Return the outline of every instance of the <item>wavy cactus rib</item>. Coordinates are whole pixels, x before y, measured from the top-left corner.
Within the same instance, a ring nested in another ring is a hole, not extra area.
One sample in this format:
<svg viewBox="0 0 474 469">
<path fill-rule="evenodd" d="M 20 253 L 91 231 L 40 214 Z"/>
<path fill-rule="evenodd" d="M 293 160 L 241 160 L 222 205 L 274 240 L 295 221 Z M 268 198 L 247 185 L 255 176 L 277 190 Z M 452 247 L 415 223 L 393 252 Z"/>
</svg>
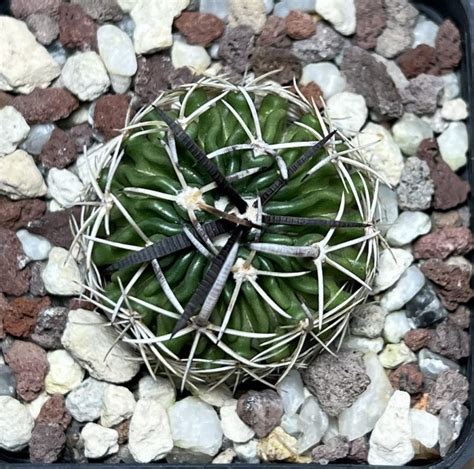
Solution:
<svg viewBox="0 0 474 469">
<path fill-rule="evenodd" d="M 140 111 L 118 137 L 85 156 L 85 170 L 89 178 L 88 198 L 92 202 L 85 206 L 75 240 L 86 256 L 88 296 L 121 332 L 120 339 L 136 346 L 151 373 L 158 370 L 187 383 L 212 382 L 214 386 L 234 377 L 236 383 L 247 376 L 265 382 L 284 377 L 293 366 L 303 367 L 320 349 L 340 345 L 353 307 L 366 299 L 376 269 L 379 235 L 374 226 L 378 185 L 375 173 L 366 165 L 358 151 L 303 96 L 258 79 L 238 87 L 222 79 L 204 78 L 199 82 L 159 96 L 154 103 Z"/>
</svg>

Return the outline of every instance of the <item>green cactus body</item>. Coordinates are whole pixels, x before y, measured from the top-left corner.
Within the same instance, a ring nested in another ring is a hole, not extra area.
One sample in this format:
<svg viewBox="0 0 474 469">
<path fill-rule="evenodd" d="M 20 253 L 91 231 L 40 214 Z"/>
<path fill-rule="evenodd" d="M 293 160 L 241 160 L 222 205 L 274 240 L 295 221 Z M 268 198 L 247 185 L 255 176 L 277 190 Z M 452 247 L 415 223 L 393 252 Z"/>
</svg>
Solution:
<svg viewBox="0 0 474 469">
<path fill-rule="evenodd" d="M 244 217 L 234 207 L 184 146 L 174 140 L 158 113 L 151 107 L 137 116 L 117 144 L 121 158 L 105 164 L 98 181 L 102 192 L 112 194 L 114 202 L 107 219 L 96 224 L 98 231 L 90 248 L 93 262 L 103 287 L 102 303 L 110 316 L 112 310 L 127 309 L 148 333 L 137 336 L 156 350 L 151 354 L 179 377 L 210 380 L 240 369 L 261 376 L 295 364 L 301 366 L 325 344 L 329 344 L 344 332 L 350 309 L 365 298 L 373 275 L 376 255 L 376 238 L 368 232 L 373 229 L 360 226 L 338 227 L 314 225 L 261 224 L 261 228 L 244 229 L 234 262 L 217 301 L 206 317 L 195 316 L 182 331 L 171 337 L 180 313 L 177 303 L 184 308 L 198 288 L 213 258 L 230 236 L 224 233 L 211 240 L 216 252 L 190 247 L 160 258 L 158 264 L 173 297 L 157 282 L 157 273 L 150 262 L 121 268 L 111 275 L 98 272 L 131 254 L 130 247 L 137 249 L 193 229 L 192 216 L 202 225 L 220 217 L 202 208 L 202 204 Z M 180 121 L 187 134 L 201 147 L 249 205 L 246 216 L 255 223 L 262 223 L 261 216 L 300 217 L 363 223 L 371 222 L 373 191 L 371 175 L 357 159 L 351 164 L 350 144 L 338 137 L 339 142 L 321 149 L 300 168 L 260 210 L 256 201 L 305 151 L 327 133 L 326 124 L 311 105 L 289 92 L 260 85 L 246 88 L 224 87 L 216 81 L 194 87 L 183 88 L 159 99 L 157 103 L 171 117 Z M 264 246 L 318 247 L 320 255 L 296 256 L 279 254 Z M 331 152 L 343 154 L 347 161 L 327 160 Z M 177 162 L 172 160 L 175 143 Z M 233 151 L 221 151 L 231 146 L 237 146 Z M 256 170 L 245 176 L 243 172 L 250 169 Z"/>
</svg>

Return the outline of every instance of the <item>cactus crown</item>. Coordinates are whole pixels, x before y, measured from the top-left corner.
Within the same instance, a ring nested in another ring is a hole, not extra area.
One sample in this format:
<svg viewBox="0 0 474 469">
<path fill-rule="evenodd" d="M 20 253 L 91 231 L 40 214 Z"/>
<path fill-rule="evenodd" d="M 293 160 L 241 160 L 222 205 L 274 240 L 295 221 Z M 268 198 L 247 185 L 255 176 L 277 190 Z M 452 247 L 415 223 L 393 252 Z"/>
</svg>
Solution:
<svg viewBox="0 0 474 469">
<path fill-rule="evenodd" d="M 270 82 L 257 79 L 239 87 L 219 79 L 207 78 L 162 95 L 151 105 L 138 112 L 120 135 L 85 157 L 90 177 L 89 198 L 97 201 L 84 209 L 77 239 L 84 249 L 89 297 L 121 331 L 120 338 L 138 348 L 151 373 L 158 370 L 190 384 L 212 381 L 216 385 L 235 376 L 235 382 L 249 376 L 267 383 L 274 374 L 282 378 L 292 366 L 304 366 L 320 349 L 338 345 L 347 327 L 350 309 L 366 299 L 374 275 L 378 249 L 378 233 L 373 225 L 378 180 L 351 143 L 332 128 L 332 124 L 297 91 L 296 95 Z"/>
</svg>

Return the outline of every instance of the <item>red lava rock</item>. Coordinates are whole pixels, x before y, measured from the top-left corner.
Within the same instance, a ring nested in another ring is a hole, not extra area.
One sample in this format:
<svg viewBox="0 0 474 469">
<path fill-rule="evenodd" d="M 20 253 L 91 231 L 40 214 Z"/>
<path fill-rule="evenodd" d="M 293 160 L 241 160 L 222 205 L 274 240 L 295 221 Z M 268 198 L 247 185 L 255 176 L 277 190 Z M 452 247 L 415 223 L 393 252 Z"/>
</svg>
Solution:
<svg viewBox="0 0 474 469">
<path fill-rule="evenodd" d="M 23 116 L 29 124 L 34 124 L 54 122 L 67 117 L 79 106 L 79 102 L 68 90 L 61 88 L 52 88 L 42 89 L 36 88 L 30 94 L 17 96 L 14 100 L 13 105 Z"/>
<path fill-rule="evenodd" d="M 474 296 L 474 292 L 470 286 L 471 270 L 469 266 L 464 266 L 452 264 L 436 259 L 431 259 L 421 264 L 421 269 L 427 278 L 434 282 L 444 305 L 449 310 L 455 310 L 459 303 L 466 303 Z"/>
<path fill-rule="evenodd" d="M 63 210 L 55 212 L 48 212 L 41 218 L 33 221 L 28 224 L 28 230 L 32 233 L 37 234 L 46 238 L 55 246 L 57 246 L 69 249 L 73 239 L 73 235 L 70 226 L 70 217 L 74 216 L 78 221 L 80 216 L 80 208 L 76 207 L 77 208 Z"/>
<path fill-rule="evenodd" d="M 77 153 L 82 154 L 85 147 L 90 147 L 93 141 L 93 132 L 91 127 L 86 123 L 83 124 L 77 125 L 69 129 L 68 133 L 71 138 L 74 142 L 76 151 Z"/>
<path fill-rule="evenodd" d="M 4 316 L 8 306 L 8 302 L 4 295 L 0 293 L 0 339 L 4 339 L 5 337 L 5 330 L 4 332 L 3 322 Z"/>
<path fill-rule="evenodd" d="M 190 68 L 185 66 L 186 67 L 180 67 L 172 72 L 169 78 L 170 80 L 170 85 L 172 89 L 184 85 L 182 84 L 187 84 L 197 82 L 202 76 L 194 73 Z"/>
<path fill-rule="evenodd" d="M 13 105 L 14 100 L 14 96 L 11 95 L 3 91 L 0 91 L 0 109 L 4 107 L 9 105 Z"/>
<path fill-rule="evenodd" d="M 432 47 L 426 44 L 419 44 L 416 48 L 410 49 L 402 53 L 398 59 L 398 64 L 407 78 L 414 78 L 422 74 L 438 74 L 438 68 L 436 58 L 436 50 Z"/>
<path fill-rule="evenodd" d="M 466 227 L 459 227 L 449 228 L 449 227 L 434 232 L 419 238 L 414 244 L 413 252 L 416 259 L 444 259 L 451 255 L 462 255 L 471 251 L 474 245 L 474 241 L 471 231 Z"/>
<path fill-rule="evenodd" d="M 122 94 L 120 95 L 105 95 L 100 97 L 96 102 L 94 113 L 94 127 L 108 140 L 119 134 L 119 130 L 124 127 L 127 113 L 130 101 L 130 96 Z"/>
<path fill-rule="evenodd" d="M 304 97 L 311 103 L 314 102 L 319 109 L 322 109 L 324 106 L 323 102 L 321 98 L 323 97 L 323 93 L 321 89 L 318 84 L 314 82 L 311 82 L 305 85 L 299 85 L 299 88 Z"/>
<path fill-rule="evenodd" d="M 441 25 L 438 31 L 435 44 L 436 56 L 439 68 L 445 73 L 448 73 L 460 63 L 462 56 L 461 38 L 459 30 L 451 20 L 445 20 Z"/>
<path fill-rule="evenodd" d="M 30 342 L 15 340 L 11 346 L 5 353 L 5 360 L 12 370 L 15 376 L 17 383 L 17 394 L 24 400 L 29 402 L 35 399 L 44 390 L 44 380 L 48 370 L 47 354 L 42 348 L 37 345 Z"/>
<path fill-rule="evenodd" d="M 124 444 L 128 441 L 129 433 L 130 420 L 126 420 L 113 427 L 118 433 L 118 442 L 120 445 Z"/>
<path fill-rule="evenodd" d="M 240 397 L 237 403 L 237 413 L 241 419 L 254 430 L 258 438 L 262 438 L 268 435 L 274 428 L 280 424 L 283 413 L 283 405 L 280 397 L 275 391 L 268 389 L 260 392 L 254 391 L 248 391 Z"/>
<path fill-rule="evenodd" d="M 67 410 L 65 404 L 64 397 L 60 394 L 54 394 L 49 400 L 44 403 L 36 420 L 36 423 L 41 423 L 54 425 L 58 425 L 62 430 L 66 430 L 71 421 L 71 416 Z"/>
<path fill-rule="evenodd" d="M 26 258 L 19 240 L 14 232 L 4 228 L 0 228 L 0 292 L 7 295 L 20 296 L 26 293 L 29 287 L 30 271 L 29 267 L 24 267 L 24 262 Z"/>
<path fill-rule="evenodd" d="M 470 191 L 470 187 L 468 182 L 463 180 L 453 172 L 440 156 L 438 144 L 435 139 L 424 139 L 421 143 L 417 151 L 417 156 L 428 164 L 430 170 L 430 174 L 433 181 L 435 190 L 433 200 L 433 205 L 435 209 L 442 210 L 453 208 L 460 204 L 465 202 Z"/>
<path fill-rule="evenodd" d="M 454 401 L 457 401 L 462 404 L 468 399 L 469 383 L 466 377 L 457 371 L 451 370 L 446 370 L 438 376 L 435 383 L 431 389 L 428 398 L 428 411 L 434 414 L 436 414 L 446 405 Z"/>
<path fill-rule="evenodd" d="M 95 305 L 89 301 L 78 298 L 73 298 L 69 301 L 68 305 L 68 309 L 72 310 L 81 309 L 85 309 L 91 311 L 95 310 Z"/>
<path fill-rule="evenodd" d="M 26 19 L 26 23 L 31 32 L 33 33 L 36 38 L 38 42 L 44 45 L 49 45 L 56 39 L 59 34 L 59 27 L 57 19 L 50 16 L 46 14 L 40 13 L 36 13 L 31 15 Z"/>
<path fill-rule="evenodd" d="M 389 378 L 391 384 L 394 389 L 396 389 L 407 392 L 412 395 L 416 395 L 422 391 L 423 383 L 423 376 L 419 368 L 416 364 L 404 364 L 399 367 L 390 373 Z"/>
<path fill-rule="evenodd" d="M 301 12 L 302 11 L 292 10 L 286 18 L 286 27 L 287 35 L 291 38 L 295 40 L 301 40 L 306 39 L 312 36 L 315 32 L 316 28 L 315 23 L 313 19 L 309 14 Z"/>
<path fill-rule="evenodd" d="M 471 313 L 469 307 L 461 305 L 452 313 L 448 317 L 448 321 L 454 324 L 463 329 L 469 329 L 470 325 L 470 319 Z"/>
<path fill-rule="evenodd" d="M 287 84 L 293 81 L 294 78 L 298 79 L 301 73 L 302 66 L 299 60 L 290 50 L 271 47 L 256 47 L 253 53 L 251 60 L 252 66 L 254 71 L 258 76 L 274 70 L 280 69 L 280 71 L 272 75 L 272 80 L 276 81 L 281 84 Z"/>
<path fill-rule="evenodd" d="M 46 204 L 43 200 L 37 199 L 24 199 L 16 201 L 13 201 L 5 197 L 0 196 L 0 227 L 1 227 L 13 230 L 17 230 L 27 226 L 28 222 L 39 218 L 43 215 L 46 209 Z"/>
<path fill-rule="evenodd" d="M 438 353 L 451 359 L 456 360 L 469 356 L 470 348 L 469 346 L 470 340 L 468 333 L 451 322 L 445 321 L 437 326 L 430 342 L 428 346 L 433 352 Z"/>
<path fill-rule="evenodd" d="M 362 436 L 352 441 L 351 444 L 348 456 L 347 457 L 352 461 L 360 463 L 366 463 L 368 459 L 368 453 L 369 447 L 368 442 L 364 436 Z"/>
<path fill-rule="evenodd" d="M 59 11 L 59 39 L 63 46 L 73 48 L 78 48 L 82 50 L 97 49 L 97 40 L 96 35 L 97 29 L 97 25 L 94 21 L 84 10 L 80 5 L 63 3 Z"/>
<path fill-rule="evenodd" d="M 287 37 L 286 32 L 286 20 L 275 15 L 270 15 L 267 19 L 263 29 L 260 35 L 257 40 L 257 46 L 264 47 L 270 46 L 282 48 L 289 47 L 291 46 L 291 40 Z"/>
<path fill-rule="evenodd" d="M 29 443 L 30 461 L 34 464 L 49 464 L 57 461 L 66 443 L 66 433 L 57 425 L 53 425 L 42 423 L 37 423 L 32 432 L 31 439 Z"/>
<path fill-rule="evenodd" d="M 212 14 L 193 12 L 183 12 L 175 21 L 175 26 L 185 37 L 189 44 L 198 45 L 206 47 L 224 34 L 225 24 L 220 18 Z"/>
<path fill-rule="evenodd" d="M 249 65 L 249 60 L 254 50 L 255 40 L 255 36 L 251 27 L 245 25 L 241 25 L 234 28 L 228 28 L 225 33 L 220 42 L 219 53 L 220 58 L 235 71 L 239 73 L 243 73 Z"/>
<path fill-rule="evenodd" d="M 50 297 L 36 298 L 20 297 L 22 298 L 16 298 L 9 302 L 8 306 L 5 313 L 3 322 L 4 324 L 4 330 L 8 333 L 16 337 L 25 338 L 30 337 L 35 328 L 39 312 L 44 308 L 50 305 Z"/>
<path fill-rule="evenodd" d="M 140 99 L 142 103 L 148 103 L 152 101 L 157 97 L 159 93 L 168 89 L 170 85 L 170 76 L 173 71 L 170 57 L 160 53 L 138 58 L 138 65 L 137 72 L 134 78 L 134 90 Z"/>
<path fill-rule="evenodd" d="M 350 448 L 350 444 L 347 438 L 341 435 L 336 436 L 331 438 L 324 443 L 317 446 L 311 451 L 311 455 L 313 462 L 318 463 L 326 464 L 329 462 L 335 461 L 344 458 L 348 455 Z"/>
<path fill-rule="evenodd" d="M 384 31 L 386 24 L 386 15 L 383 0 L 356 0 L 355 4 L 356 8 L 356 13 L 357 25 L 355 37 L 355 44 L 360 47 L 367 50 L 376 48 L 378 36 Z"/>
<path fill-rule="evenodd" d="M 410 330 L 405 334 L 404 339 L 405 344 L 413 351 L 415 352 L 423 348 L 427 347 L 427 346 L 431 340 L 433 334 L 433 330 L 420 328 L 418 329 Z"/>
<path fill-rule="evenodd" d="M 75 143 L 68 133 L 59 128 L 55 128 L 52 133 L 48 142 L 43 147 L 40 155 L 40 159 L 43 164 L 48 167 L 65 168 L 74 162 L 76 158 L 76 150 Z"/>
<path fill-rule="evenodd" d="M 55 16 L 58 14 L 59 8 L 63 0 L 37 0 L 33 1 L 29 0 L 11 0 L 10 5 L 10 9 L 12 14 L 17 18 L 23 19 L 33 14 L 38 13 L 43 13 L 48 15 Z"/>
<path fill-rule="evenodd" d="M 50 307 L 41 310 L 38 315 L 34 332 L 31 336 L 31 340 L 47 350 L 56 349 L 61 348 L 61 339 L 67 322 L 68 308 L 60 307 Z"/>
</svg>

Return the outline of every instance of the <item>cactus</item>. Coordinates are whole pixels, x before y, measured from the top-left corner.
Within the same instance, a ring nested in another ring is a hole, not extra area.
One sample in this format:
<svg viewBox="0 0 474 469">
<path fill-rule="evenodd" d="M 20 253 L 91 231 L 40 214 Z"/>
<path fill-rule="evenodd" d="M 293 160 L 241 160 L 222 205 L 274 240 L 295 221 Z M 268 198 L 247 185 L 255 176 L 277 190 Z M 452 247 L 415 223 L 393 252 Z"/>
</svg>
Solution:
<svg viewBox="0 0 474 469">
<path fill-rule="evenodd" d="M 136 346 L 151 372 L 158 370 L 192 385 L 204 382 L 218 383 L 250 377 L 267 383 L 282 378 L 294 366 L 302 367 L 323 348 L 338 347 L 346 330 L 351 310 L 366 299 L 375 272 L 378 249 L 378 233 L 373 224 L 378 180 L 356 149 L 303 95 L 257 79 L 238 87 L 222 79 L 208 78 L 161 95 L 153 104 L 141 110 L 118 136 L 86 156 L 90 187 L 76 239 L 84 250 L 89 297 L 121 332 L 120 339 Z"/>
</svg>

